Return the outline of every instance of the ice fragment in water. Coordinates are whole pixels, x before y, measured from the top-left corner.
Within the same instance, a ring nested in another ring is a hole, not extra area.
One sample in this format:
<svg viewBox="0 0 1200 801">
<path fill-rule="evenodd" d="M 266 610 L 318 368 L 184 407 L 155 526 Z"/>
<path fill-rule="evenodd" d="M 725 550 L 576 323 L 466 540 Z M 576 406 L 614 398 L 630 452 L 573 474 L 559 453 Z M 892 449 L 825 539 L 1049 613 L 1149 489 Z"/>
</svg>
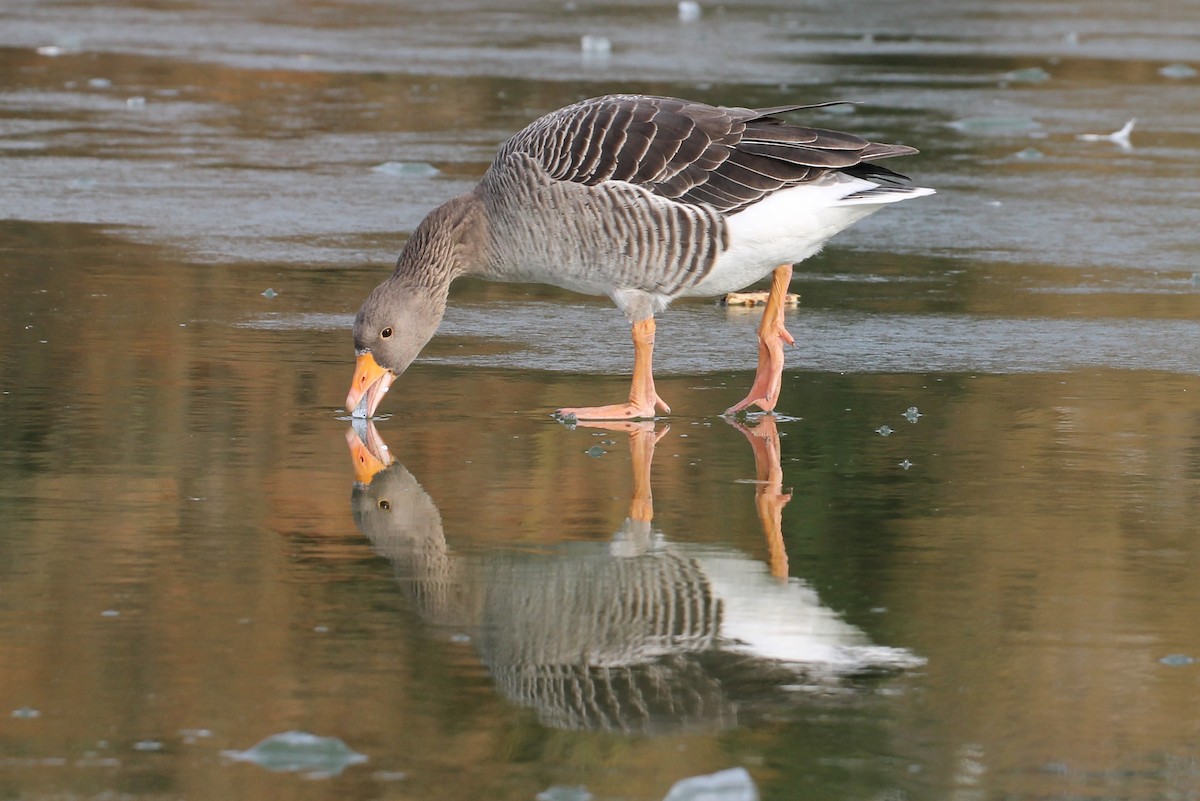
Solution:
<svg viewBox="0 0 1200 801">
<path fill-rule="evenodd" d="M 679 20 L 687 22 L 694 21 L 700 18 L 702 11 L 700 4 L 694 0 L 680 0 L 678 4 L 678 10 Z"/>
<path fill-rule="evenodd" d="M 589 448 L 584 453 L 591 457 L 597 458 L 605 454 L 607 452 L 601 447 L 597 445 Z"/>
<path fill-rule="evenodd" d="M 1040 127 L 1032 118 L 1012 116 L 1014 117 L 989 117 L 967 118 L 950 123 L 950 127 L 965 133 L 1007 133 L 1032 130 Z"/>
<path fill-rule="evenodd" d="M 1193 664 L 1196 658 L 1183 654 L 1172 654 L 1159 659 L 1159 663 L 1170 666 L 1183 666 Z"/>
<path fill-rule="evenodd" d="M 1038 160 L 1044 158 L 1044 154 L 1039 150 L 1031 146 L 1024 149 L 1014 154 L 1014 159 L 1025 161 L 1029 161 Z"/>
<path fill-rule="evenodd" d="M 43 46 L 36 49 L 37 54 L 40 55 L 50 57 L 56 57 L 60 55 L 64 52 L 63 48 L 56 45 L 49 45 L 47 46 Z"/>
<path fill-rule="evenodd" d="M 180 729 L 178 733 L 184 744 L 195 744 L 198 740 L 213 737 L 213 732 L 208 729 L 198 728 L 200 729 Z"/>
<path fill-rule="evenodd" d="M 127 108 L 133 110 L 140 110 L 145 108 L 146 104 L 145 98 L 140 96 L 128 97 L 126 103 Z"/>
<path fill-rule="evenodd" d="M 1048 80 L 1051 76 L 1047 71 L 1040 67 L 1033 67 L 1031 68 L 1019 69 L 1007 73 L 1003 76 L 1005 81 L 1016 82 L 1042 82 Z"/>
<path fill-rule="evenodd" d="M 744 768 L 738 767 L 717 772 L 712 774 L 687 778 L 675 783 L 662 801 L 758 801 L 759 797 L 756 787 L 748 772 Z"/>
<path fill-rule="evenodd" d="M 22 707 L 12 710 L 11 717 L 22 719 L 31 719 L 40 717 L 40 711 L 30 707 Z"/>
<path fill-rule="evenodd" d="M 112 84 L 111 80 L 105 78 L 101 78 L 96 78 L 88 79 L 88 86 L 95 89 L 101 89 L 110 88 Z"/>
<path fill-rule="evenodd" d="M 1078 135 L 1077 139 L 1083 141 L 1111 141 L 1117 144 L 1126 150 L 1131 149 L 1131 143 L 1130 136 L 1137 121 L 1136 118 L 1130 118 L 1121 129 L 1109 134 L 1097 134 L 1087 133 Z"/>
<path fill-rule="evenodd" d="M 372 774 L 372 778 L 382 782 L 401 781 L 407 779 L 407 773 L 402 771 L 377 771 Z"/>
<path fill-rule="evenodd" d="M 583 786 L 575 786 L 571 787 L 561 786 L 555 786 L 536 794 L 537 801 L 591 801 L 593 795 Z"/>
<path fill-rule="evenodd" d="M 886 437 L 893 433 L 893 429 L 885 424 L 876 429 L 876 433 L 883 437 Z"/>
<path fill-rule="evenodd" d="M 581 51 L 585 57 L 598 58 L 605 58 L 611 54 L 611 43 L 609 39 L 603 36 L 588 34 L 581 37 Z"/>
<path fill-rule="evenodd" d="M 1165 77 L 1180 79 L 1193 77 L 1197 75 L 1197 70 L 1189 65 L 1181 63 L 1174 63 L 1163 67 L 1158 72 Z"/>
<path fill-rule="evenodd" d="M 135 742 L 132 747 L 137 751 L 147 751 L 145 752 L 161 751 L 164 747 L 162 742 L 151 740 Z"/>
<path fill-rule="evenodd" d="M 916 406 L 912 406 L 906 410 L 903 416 L 911 423 L 916 423 L 917 421 L 922 415 Z"/>
<path fill-rule="evenodd" d="M 277 291 L 272 288 L 268 288 L 260 294 L 267 299 L 271 299 L 277 296 Z"/>
<path fill-rule="evenodd" d="M 273 772 L 302 772 L 310 778 L 321 778 L 339 775 L 347 766 L 367 761 L 368 757 L 352 750 L 340 739 L 332 737 L 324 737 L 301 731 L 289 731 L 268 737 L 246 751 L 223 751 L 223 756 L 238 761 L 251 762 Z"/>
<path fill-rule="evenodd" d="M 400 162 L 388 161 L 372 167 L 372 171 L 378 173 L 394 177 L 405 178 L 426 178 L 438 175 L 441 171 L 431 164 L 423 162 Z"/>
</svg>

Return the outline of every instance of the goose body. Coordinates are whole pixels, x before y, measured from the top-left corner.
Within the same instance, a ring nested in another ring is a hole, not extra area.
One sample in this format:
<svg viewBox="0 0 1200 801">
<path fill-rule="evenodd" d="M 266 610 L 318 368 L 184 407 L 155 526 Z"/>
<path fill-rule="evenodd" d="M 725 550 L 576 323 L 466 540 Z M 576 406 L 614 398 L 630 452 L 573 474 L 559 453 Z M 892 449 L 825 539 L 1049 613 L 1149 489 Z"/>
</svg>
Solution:
<svg viewBox="0 0 1200 801">
<path fill-rule="evenodd" d="M 933 193 L 874 163 L 880 159 L 917 153 L 913 147 L 875 143 L 853 135 L 787 123 L 778 114 L 812 107 L 790 106 L 766 109 L 726 108 L 672 98 L 612 94 L 576 103 L 540 118 L 506 142 L 476 188 L 434 210 L 419 226 L 400 256 L 395 272 L 369 295 L 355 320 L 354 335 L 358 366 L 346 406 L 353 411 L 365 397 L 365 413 L 370 417 L 393 379 L 409 365 L 435 331 L 443 313 L 450 281 L 464 274 L 492 280 L 544 283 L 587 294 L 608 295 L 632 322 L 635 347 L 634 384 L 629 404 L 560 410 L 565 415 L 591 419 L 647 417 L 668 406 L 654 392 L 650 363 L 655 315 L 677 297 L 724 295 L 774 274 L 772 293 L 760 332 L 759 367 L 751 394 L 730 412 L 753 404 L 769 410 L 776 403 L 784 342 L 790 342 L 779 306 L 794 264 L 815 254 L 831 236 L 887 204 Z"/>
</svg>

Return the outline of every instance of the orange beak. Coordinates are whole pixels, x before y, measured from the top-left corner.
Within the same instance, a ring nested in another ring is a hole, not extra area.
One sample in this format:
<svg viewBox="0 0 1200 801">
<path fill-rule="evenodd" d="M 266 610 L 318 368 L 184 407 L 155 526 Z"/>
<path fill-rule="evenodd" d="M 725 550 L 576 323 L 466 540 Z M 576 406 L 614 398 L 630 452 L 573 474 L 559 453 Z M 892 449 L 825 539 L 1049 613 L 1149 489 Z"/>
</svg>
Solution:
<svg viewBox="0 0 1200 801">
<path fill-rule="evenodd" d="M 379 366 L 370 352 L 365 352 L 357 356 L 355 371 L 346 401 L 345 409 L 353 415 L 365 395 L 366 398 L 366 415 L 368 419 L 374 415 L 376 409 L 396 377 L 394 373 Z"/>
</svg>

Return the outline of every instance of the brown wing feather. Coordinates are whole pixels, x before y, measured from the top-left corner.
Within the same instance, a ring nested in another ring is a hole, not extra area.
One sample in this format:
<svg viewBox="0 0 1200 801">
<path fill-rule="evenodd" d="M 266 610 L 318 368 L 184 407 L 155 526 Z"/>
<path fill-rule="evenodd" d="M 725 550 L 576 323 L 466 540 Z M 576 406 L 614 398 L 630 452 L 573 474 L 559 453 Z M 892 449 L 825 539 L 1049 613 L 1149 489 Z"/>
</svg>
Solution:
<svg viewBox="0 0 1200 801">
<path fill-rule="evenodd" d="M 814 106 L 784 106 L 759 110 L 715 106 L 672 98 L 632 95 L 612 95 L 583 101 L 546 115 L 515 135 L 501 148 L 496 165 L 513 152 L 524 152 L 538 161 L 553 179 L 595 185 L 614 180 L 640 185 L 657 194 L 689 204 L 706 204 L 730 215 L 780 189 L 812 181 L 831 171 L 844 171 L 854 175 L 901 179 L 899 175 L 878 165 L 860 166 L 865 162 L 918 152 L 912 147 L 874 143 L 852 134 L 791 124 L 774 115 Z"/>
</svg>

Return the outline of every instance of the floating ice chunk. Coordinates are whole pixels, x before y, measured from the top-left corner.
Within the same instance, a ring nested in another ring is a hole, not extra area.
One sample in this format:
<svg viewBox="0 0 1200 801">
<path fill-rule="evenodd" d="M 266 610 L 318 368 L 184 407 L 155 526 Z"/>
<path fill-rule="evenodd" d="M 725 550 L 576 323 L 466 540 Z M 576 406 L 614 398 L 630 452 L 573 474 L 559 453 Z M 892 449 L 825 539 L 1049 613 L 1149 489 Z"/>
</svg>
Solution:
<svg viewBox="0 0 1200 801">
<path fill-rule="evenodd" d="M 373 779 L 384 782 L 402 781 L 407 779 L 407 773 L 402 771 L 377 771 L 371 774 Z"/>
<path fill-rule="evenodd" d="M 679 0 L 678 5 L 678 15 L 680 20 L 686 22 L 694 21 L 700 18 L 702 14 L 702 9 L 699 3 L 694 0 Z"/>
<path fill-rule="evenodd" d="M 352 751 L 342 740 L 332 737 L 323 737 L 300 731 L 289 731 L 268 737 L 246 751 L 223 751 L 222 755 L 229 759 L 253 763 L 272 772 L 301 772 L 311 778 L 323 778 L 339 775 L 347 766 L 368 761 L 368 756 Z"/>
<path fill-rule="evenodd" d="M 141 96 L 134 96 L 126 99 L 126 105 L 128 109 L 135 110 L 143 110 L 146 106 L 146 99 Z"/>
<path fill-rule="evenodd" d="M 1063 43 L 1073 46 L 1078 45 L 1080 40 L 1078 32 L 1074 31 L 1071 31 L 1063 35 Z"/>
<path fill-rule="evenodd" d="M 36 54 L 48 57 L 56 57 L 65 53 L 64 48 L 56 45 L 40 46 L 36 50 Z"/>
<path fill-rule="evenodd" d="M 163 750 L 164 746 L 162 742 L 154 740 L 146 740 L 136 742 L 131 746 L 135 751 L 154 752 Z"/>
<path fill-rule="evenodd" d="M 1005 82 L 1038 83 L 1043 82 L 1047 80 L 1051 77 L 1050 73 L 1040 67 L 1027 68 L 1010 71 L 1002 76 Z"/>
<path fill-rule="evenodd" d="M 1007 133 L 1034 130 L 1041 126 L 1029 117 L 1011 116 L 1009 117 L 989 117 L 967 118 L 948 123 L 950 127 L 965 133 Z"/>
<path fill-rule="evenodd" d="M 113 85 L 110 79 L 96 77 L 98 78 L 92 78 L 88 80 L 88 87 L 95 89 L 104 89 L 109 88 Z"/>
<path fill-rule="evenodd" d="M 14 709 L 11 714 L 11 717 L 21 719 L 32 719 L 40 717 L 40 711 L 36 709 L 27 706 Z"/>
<path fill-rule="evenodd" d="M 1169 666 L 1185 666 L 1195 663 L 1195 658 L 1184 654 L 1172 654 L 1159 659 L 1159 663 Z"/>
<path fill-rule="evenodd" d="M 1083 141 L 1110 141 L 1115 143 L 1124 149 L 1128 150 L 1132 148 L 1130 136 L 1137 121 L 1137 118 L 1130 118 L 1121 129 L 1109 134 L 1095 134 L 1087 133 L 1077 135 L 1077 139 Z"/>
<path fill-rule="evenodd" d="M 179 729 L 178 734 L 181 738 L 183 743 L 189 745 L 194 744 L 200 740 L 209 738 L 213 736 L 213 732 L 209 729 L 198 728 L 194 729 Z"/>
<path fill-rule="evenodd" d="M 277 296 L 278 292 L 272 288 L 269 287 L 260 294 L 267 299 L 271 299 Z"/>
<path fill-rule="evenodd" d="M 1038 160 L 1044 158 L 1044 153 L 1036 148 L 1030 146 L 1012 155 L 1014 159 L 1025 161 L 1029 161 Z"/>
<path fill-rule="evenodd" d="M 400 162 L 388 161 L 372 167 L 373 172 L 395 177 L 408 178 L 419 178 L 432 177 L 439 174 L 440 170 L 431 164 L 423 162 Z"/>
<path fill-rule="evenodd" d="M 581 51 L 585 59 L 594 59 L 601 60 L 606 59 L 610 56 L 612 47 L 610 40 L 606 37 L 598 35 L 588 34 L 581 37 Z"/>
<path fill-rule="evenodd" d="M 583 786 L 553 786 L 544 791 L 540 792 L 536 796 L 537 801 L 591 801 L 593 795 Z"/>
<path fill-rule="evenodd" d="M 759 795 L 756 787 L 749 773 L 743 768 L 737 767 L 706 775 L 692 777 L 680 780 L 672 786 L 663 801 L 758 801 Z"/>
<path fill-rule="evenodd" d="M 585 454 L 594 458 L 598 458 L 602 456 L 606 453 L 605 449 L 596 444 L 584 451 Z"/>
<path fill-rule="evenodd" d="M 1164 66 L 1159 70 L 1159 74 L 1169 78 L 1181 79 L 1194 77 L 1198 74 L 1196 69 L 1184 63 L 1174 63 Z"/>
</svg>

